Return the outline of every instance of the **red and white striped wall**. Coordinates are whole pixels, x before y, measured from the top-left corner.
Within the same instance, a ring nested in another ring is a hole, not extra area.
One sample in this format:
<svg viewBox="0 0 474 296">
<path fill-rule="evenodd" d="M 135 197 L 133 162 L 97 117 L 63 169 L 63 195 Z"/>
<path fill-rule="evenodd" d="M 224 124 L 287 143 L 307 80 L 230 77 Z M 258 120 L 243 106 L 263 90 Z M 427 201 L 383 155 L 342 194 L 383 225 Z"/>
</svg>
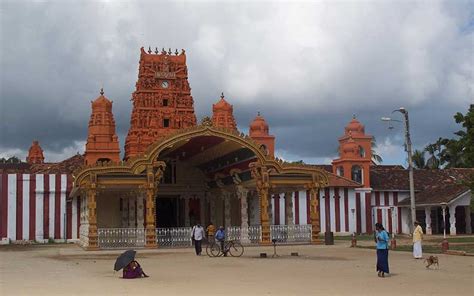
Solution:
<svg viewBox="0 0 474 296">
<path fill-rule="evenodd" d="M 376 191 L 370 192 L 359 189 L 347 188 L 328 187 L 319 192 L 320 227 L 322 232 L 330 231 L 337 233 L 372 233 L 375 223 L 382 223 L 389 232 L 401 233 L 402 229 L 402 220 L 401 209 L 397 203 L 406 197 L 406 194 L 397 192 L 382 192 Z M 305 191 L 293 192 L 293 223 L 299 225 L 306 224 L 310 224 L 310 200 L 309 193 Z M 275 225 L 281 225 L 285 224 L 285 217 L 286 213 L 285 209 L 284 194 L 272 196 L 271 206 L 272 210 L 272 223 Z"/>
<path fill-rule="evenodd" d="M 77 239 L 77 207 L 72 202 L 67 203 L 66 200 L 72 188 L 72 176 L 65 174 L 0 174 L 0 238 L 15 241 L 29 240 L 43 242 L 50 239 L 56 240 L 73 239 Z"/>
</svg>

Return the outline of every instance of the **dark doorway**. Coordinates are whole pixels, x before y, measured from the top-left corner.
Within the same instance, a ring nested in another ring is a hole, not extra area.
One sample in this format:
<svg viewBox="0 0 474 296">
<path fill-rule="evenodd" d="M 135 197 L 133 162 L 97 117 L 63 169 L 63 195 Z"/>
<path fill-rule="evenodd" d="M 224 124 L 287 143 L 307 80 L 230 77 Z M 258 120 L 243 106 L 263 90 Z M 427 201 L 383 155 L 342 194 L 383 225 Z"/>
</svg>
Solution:
<svg viewBox="0 0 474 296">
<path fill-rule="evenodd" d="M 161 196 L 156 198 L 156 228 L 167 227 L 178 227 L 177 220 L 177 205 L 178 207 L 177 200 L 178 200 L 177 196 L 171 196 L 161 197 Z"/>
</svg>

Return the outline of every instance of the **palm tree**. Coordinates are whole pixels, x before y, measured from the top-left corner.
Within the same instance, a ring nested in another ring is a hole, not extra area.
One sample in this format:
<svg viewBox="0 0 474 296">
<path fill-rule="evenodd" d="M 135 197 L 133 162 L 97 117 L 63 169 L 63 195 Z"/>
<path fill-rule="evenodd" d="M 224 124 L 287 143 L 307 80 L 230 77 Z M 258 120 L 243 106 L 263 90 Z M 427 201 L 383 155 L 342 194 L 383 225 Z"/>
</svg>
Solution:
<svg viewBox="0 0 474 296">
<path fill-rule="evenodd" d="M 440 161 L 437 156 L 437 151 L 439 154 L 439 149 L 440 149 L 438 141 L 437 143 L 431 144 L 427 146 L 426 146 L 424 150 L 429 153 L 430 156 L 426 162 L 426 167 L 432 169 L 438 169 L 440 165 Z"/>
<path fill-rule="evenodd" d="M 415 150 L 412 156 L 413 163 L 416 169 L 421 169 L 425 168 L 426 164 L 425 161 L 424 151 L 416 150 Z"/>
<path fill-rule="evenodd" d="M 372 138 L 371 146 L 372 150 L 371 148 L 372 161 L 373 161 L 378 164 L 382 163 L 383 161 L 382 157 L 376 153 L 375 149 L 377 146 L 375 137 Z"/>
</svg>

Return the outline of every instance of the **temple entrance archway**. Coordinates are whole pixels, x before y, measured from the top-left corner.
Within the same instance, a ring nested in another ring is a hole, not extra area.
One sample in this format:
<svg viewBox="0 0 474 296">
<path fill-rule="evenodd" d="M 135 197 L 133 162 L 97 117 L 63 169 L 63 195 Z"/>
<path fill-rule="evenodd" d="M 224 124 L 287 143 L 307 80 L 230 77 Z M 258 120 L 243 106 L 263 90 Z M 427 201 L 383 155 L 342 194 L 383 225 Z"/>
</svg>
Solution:
<svg viewBox="0 0 474 296">
<path fill-rule="evenodd" d="M 213 223 L 231 226 L 233 223 L 246 228 L 253 223 L 258 223 L 261 228 L 260 241 L 265 244 L 270 244 L 270 234 L 269 201 L 272 194 L 287 194 L 299 190 L 307 190 L 310 195 L 312 241 L 318 241 L 319 225 L 319 206 L 317 196 L 317 191 L 328 184 L 326 173 L 320 169 L 299 164 L 287 163 L 269 156 L 262 146 L 247 136 L 234 130 L 215 128 L 207 123 L 193 128 L 179 131 L 151 145 L 143 155 L 120 163 L 102 163 L 82 168 L 74 174 L 75 178 L 73 194 L 82 196 L 84 204 L 81 214 L 81 241 L 86 248 L 97 248 L 97 228 L 102 226 L 97 222 L 97 211 L 107 211 L 103 200 L 98 208 L 98 199 L 107 199 L 108 191 L 121 192 L 129 199 L 125 203 L 136 207 L 136 222 L 130 225 L 137 228 L 143 226 L 146 233 L 145 246 L 154 248 L 157 244 L 155 228 L 161 224 L 165 227 L 178 226 L 187 226 L 198 221 L 204 223 L 214 219 Z"/>
</svg>

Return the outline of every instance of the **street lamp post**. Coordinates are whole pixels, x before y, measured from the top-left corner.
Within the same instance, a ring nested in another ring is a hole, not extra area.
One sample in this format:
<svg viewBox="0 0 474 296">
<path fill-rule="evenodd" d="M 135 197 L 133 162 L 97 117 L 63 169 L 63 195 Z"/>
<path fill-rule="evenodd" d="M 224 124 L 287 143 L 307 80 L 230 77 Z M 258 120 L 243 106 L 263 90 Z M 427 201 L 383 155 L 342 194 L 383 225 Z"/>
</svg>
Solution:
<svg viewBox="0 0 474 296">
<path fill-rule="evenodd" d="M 408 155 L 409 182 L 410 192 L 410 204 L 411 216 L 410 231 L 413 232 L 414 225 L 413 224 L 416 220 L 416 210 L 415 199 L 414 184 L 413 169 L 412 150 L 412 146 L 409 128 L 409 119 L 408 112 L 403 106 L 398 109 L 393 111 L 392 114 L 395 112 L 399 112 L 404 115 L 405 131 L 405 149 Z M 401 121 L 386 117 L 382 117 L 381 120 L 384 121 Z"/>
<path fill-rule="evenodd" d="M 391 250 L 392 248 L 392 250 L 396 249 L 396 244 L 395 231 L 392 231 Z M 395 208 L 394 206 L 390 206 L 390 215 L 391 223 L 394 224 L 394 222 L 395 222 L 393 218 L 394 218 L 394 212 Z"/>
<path fill-rule="evenodd" d="M 444 202 L 442 204 L 441 202 L 443 221 L 443 234 L 442 249 L 443 253 L 446 253 L 449 248 L 449 244 L 446 238 L 446 208 L 447 204 L 448 203 Z"/>
</svg>

